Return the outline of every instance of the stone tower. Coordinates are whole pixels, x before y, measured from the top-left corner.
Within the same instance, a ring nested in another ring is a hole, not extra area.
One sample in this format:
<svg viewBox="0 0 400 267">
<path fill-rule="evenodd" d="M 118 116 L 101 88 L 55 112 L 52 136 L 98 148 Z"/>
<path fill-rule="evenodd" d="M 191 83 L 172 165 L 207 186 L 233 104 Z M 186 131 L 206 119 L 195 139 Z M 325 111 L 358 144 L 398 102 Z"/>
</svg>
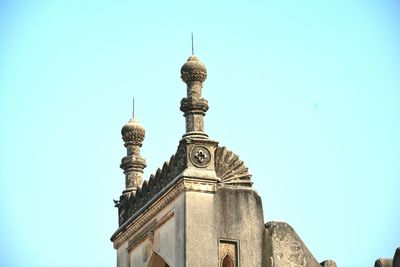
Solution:
<svg viewBox="0 0 400 267">
<path fill-rule="evenodd" d="M 186 97 L 182 99 L 180 109 L 185 114 L 186 132 L 180 141 L 175 154 L 147 180 L 142 183 L 142 173 L 146 165 L 145 160 L 139 154 L 145 134 L 144 128 L 133 118 L 122 128 L 122 134 L 127 150 L 127 156 L 122 159 L 121 167 L 126 177 L 126 187 L 116 204 L 119 216 L 119 227 L 111 238 L 117 253 L 117 267 L 181 267 L 185 266 L 198 267 L 249 267 L 264 266 L 268 267 L 315 266 L 337 266 L 332 260 L 318 263 L 291 227 L 287 223 L 277 222 L 264 223 L 264 219 L 261 198 L 254 189 L 249 171 L 237 155 L 215 141 L 209 138 L 204 129 L 204 117 L 208 109 L 208 101 L 202 97 L 203 82 L 208 78 L 205 65 L 193 54 L 181 68 L 181 77 L 187 86 Z"/>
</svg>

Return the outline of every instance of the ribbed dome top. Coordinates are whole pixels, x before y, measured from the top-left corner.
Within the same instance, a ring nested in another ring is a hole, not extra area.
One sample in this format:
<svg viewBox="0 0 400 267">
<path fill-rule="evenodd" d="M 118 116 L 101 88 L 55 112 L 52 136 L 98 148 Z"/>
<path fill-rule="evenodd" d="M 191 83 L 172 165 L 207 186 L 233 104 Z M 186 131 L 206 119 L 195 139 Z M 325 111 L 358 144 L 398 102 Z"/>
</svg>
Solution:
<svg viewBox="0 0 400 267">
<path fill-rule="evenodd" d="M 127 124 L 124 125 L 121 131 L 122 137 L 125 143 L 133 144 L 134 145 L 141 146 L 145 136 L 145 130 L 143 126 L 135 119 L 134 118 L 129 120 Z"/>
<path fill-rule="evenodd" d="M 192 55 L 188 59 L 186 63 L 182 66 L 181 71 L 181 76 L 182 80 L 186 83 L 189 83 L 195 81 L 204 82 L 207 77 L 207 73 L 205 65 L 201 62 L 200 61 L 196 56 Z"/>
</svg>

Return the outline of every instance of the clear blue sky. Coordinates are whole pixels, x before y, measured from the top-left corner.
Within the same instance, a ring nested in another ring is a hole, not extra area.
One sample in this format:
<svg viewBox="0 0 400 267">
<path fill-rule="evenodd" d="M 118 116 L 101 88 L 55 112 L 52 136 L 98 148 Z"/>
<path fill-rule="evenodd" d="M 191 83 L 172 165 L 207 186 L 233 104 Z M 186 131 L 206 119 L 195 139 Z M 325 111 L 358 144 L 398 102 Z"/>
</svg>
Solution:
<svg viewBox="0 0 400 267">
<path fill-rule="evenodd" d="M 265 221 L 280 220 L 291 224 L 319 261 L 329 258 L 336 260 L 340 267 L 372 266 L 377 257 L 391 257 L 400 243 L 400 7 L 399 1 L 340 0 L 332 1 L 0 1 L 0 265 L 10 267 L 115 267 L 115 252 L 109 239 L 117 226 L 117 215 L 112 200 L 118 198 L 124 186 L 124 177 L 118 163 L 125 153 L 119 130 L 130 117 L 132 95 L 137 99 L 136 115 L 147 130 L 142 154 L 147 160 L 146 178 L 173 154 L 184 131 L 184 120 L 179 109 L 180 99 L 185 96 L 185 85 L 180 80 L 180 68 L 190 54 L 190 32 L 195 32 L 195 52 L 207 67 L 209 76 L 203 89 L 210 106 L 205 121 L 206 131 L 210 136 L 240 155 L 253 173 L 254 186 L 263 199 Z"/>
</svg>

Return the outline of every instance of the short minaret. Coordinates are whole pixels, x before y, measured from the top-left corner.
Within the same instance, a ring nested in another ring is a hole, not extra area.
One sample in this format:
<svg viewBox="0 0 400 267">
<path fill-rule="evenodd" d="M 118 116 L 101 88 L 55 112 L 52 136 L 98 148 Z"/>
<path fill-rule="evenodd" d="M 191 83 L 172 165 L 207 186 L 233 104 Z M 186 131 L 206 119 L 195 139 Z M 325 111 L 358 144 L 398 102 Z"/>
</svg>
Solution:
<svg viewBox="0 0 400 267">
<path fill-rule="evenodd" d="M 131 118 L 123 127 L 121 131 L 122 137 L 125 143 L 124 145 L 127 149 L 127 156 L 122 158 L 120 167 L 124 170 L 125 178 L 125 189 L 123 192 L 124 195 L 135 194 L 138 188 L 142 186 L 143 179 L 142 177 L 144 168 L 146 167 L 146 163 L 145 159 L 141 157 L 140 153 L 140 149 L 145 136 L 145 129 L 135 118 Z"/>
<path fill-rule="evenodd" d="M 186 122 L 186 134 L 184 134 L 184 138 L 188 137 L 207 138 L 208 136 L 204 131 L 204 123 L 203 118 L 205 114 L 208 109 L 208 101 L 201 96 L 202 89 L 203 83 L 206 79 L 207 73 L 205 66 L 196 56 L 192 55 L 188 59 L 186 63 L 182 66 L 181 71 L 181 77 L 183 81 L 187 84 L 187 97 L 181 100 L 181 105 L 180 109 L 184 114 Z"/>
</svg>

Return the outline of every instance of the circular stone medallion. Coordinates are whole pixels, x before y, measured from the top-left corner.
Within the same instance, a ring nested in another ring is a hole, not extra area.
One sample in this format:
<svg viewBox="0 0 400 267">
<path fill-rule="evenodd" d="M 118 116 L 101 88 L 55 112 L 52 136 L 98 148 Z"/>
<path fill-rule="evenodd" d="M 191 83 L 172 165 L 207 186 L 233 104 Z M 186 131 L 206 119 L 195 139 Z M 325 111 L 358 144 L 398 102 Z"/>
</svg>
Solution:
<svg viewBox="0 0 400 267">
<path fill-rule="evenodd" d="M 210 163 L 211 159 L 211 155 L 209 151 L 206 147 L 202 146 L 195 146 L 191 151 L 190 159 L 193 164 L 198 167 L 205 167 Z"/>
</svg>

